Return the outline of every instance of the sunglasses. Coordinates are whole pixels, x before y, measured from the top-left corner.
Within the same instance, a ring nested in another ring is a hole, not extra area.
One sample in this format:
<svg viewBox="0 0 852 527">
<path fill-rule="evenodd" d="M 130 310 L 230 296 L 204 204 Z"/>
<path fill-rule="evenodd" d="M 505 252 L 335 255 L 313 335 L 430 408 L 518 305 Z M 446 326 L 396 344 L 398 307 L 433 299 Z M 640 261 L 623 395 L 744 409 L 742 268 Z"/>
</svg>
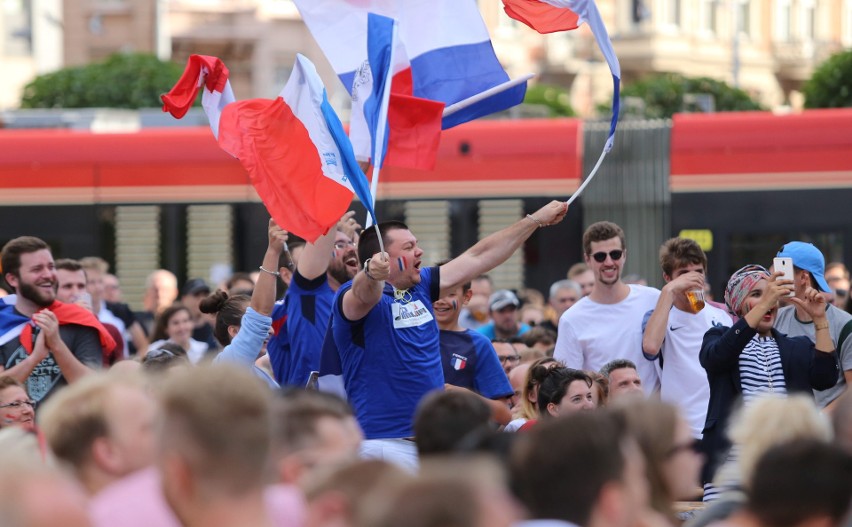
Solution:
<svg viewBox="0 0 852 527">
<path fill-rule="evenodd" d="M 624 250 L 613 250 L 608 253 L 601 251 L 602 252 L 597 252 L 591 255 L 594 260 L 599 263 L 603 263 L 606 259 L 608 255 L 613 261 L 617 261 L 621 259 L 624 253 Z"/>
</svg>

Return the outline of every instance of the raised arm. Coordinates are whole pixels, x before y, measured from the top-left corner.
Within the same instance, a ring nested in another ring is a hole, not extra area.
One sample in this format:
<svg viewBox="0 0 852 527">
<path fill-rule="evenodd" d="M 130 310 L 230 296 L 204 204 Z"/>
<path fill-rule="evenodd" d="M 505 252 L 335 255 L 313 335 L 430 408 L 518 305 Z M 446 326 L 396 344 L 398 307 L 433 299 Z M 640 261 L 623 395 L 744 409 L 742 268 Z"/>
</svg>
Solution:
<svg viewBox="0 0 852 527">
<path fill-rule="evenodd" d="M 510 226 L 485 237 L 461 255 L 441 267 L 440 278 L 441 296 L 445 296 L 452 289 L 494 268 L 507 260 L 537 228 L 557 224 L 564 218 L 567 212 L 567 203 L 559 201 L 553 201 L 534 213 L 525 217 Z"/>
<path fill-rule="evenodd" d="M 329 232 L 319 238 L 313 243 L 306 244 L 298 263 L 298 273 L 307 280 L 312 280 L 327 272 L 330 261 L 330 256 L 334 248 L 336 236 L 338 231 L 344 232 L 352 240 L 354 234 L 360 227 L 354 219 L 355 211 L 349 211 L 341 218 L 336 227 L 330 228 Z"/>
<path fill-rule="evenodd" d="M 380 301 L 385 282 L 390 273 L 388 253 L 376 253 L 364 263 L 364 268 L 353 279 L 352 287 L 344 293 L 342 301 L 343 316 L 352 321 L 359 320 L 368 314 L 371 309 Z"/>
<path fill-rule="evenodd" d="M 704 289 L 704 279 L 703 274 L 693 271 L 682 275 L 666 284 L 662 289 L 655 307 L 644 329 L 642 345 L 644 354 L 650 359 L 657 356 L 662 346 L 665 337 L 669 314 L 676 297 L 689 290 L 696 289 Z"/>
<path fill-rule="evenodd" d="M 251 297 L 251 307 L 260 314 L 267 316 L 271 316 L 276 294 L 276 282 L 278 274 L 277 269 L 280 256 L 288 236 L 286 232 L 278 226 L 271 218 L 268 225 L 268 245 L 257 281 Z"/>
</svg>

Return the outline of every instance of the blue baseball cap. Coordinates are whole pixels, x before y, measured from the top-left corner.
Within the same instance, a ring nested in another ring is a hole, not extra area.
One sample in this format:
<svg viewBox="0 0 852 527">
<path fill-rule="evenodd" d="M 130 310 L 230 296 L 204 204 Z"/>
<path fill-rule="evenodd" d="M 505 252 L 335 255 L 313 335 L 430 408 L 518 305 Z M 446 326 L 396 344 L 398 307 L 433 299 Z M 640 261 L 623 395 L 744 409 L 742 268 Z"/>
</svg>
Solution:
<svg viewBox="0 0 852 527">
<path fill-rule="evenodd" d="M 825 264 L 825 260 L 823 255 L 817 247 L 810 243 L 795 241 L 786 243 L 778 253 L 776 257 L 788 257 L 792 259 L 795 267 L 808 271 L 815 280 L 820 290 L 824 292 L 832 292 L 824 277 Z"/>
</svg>

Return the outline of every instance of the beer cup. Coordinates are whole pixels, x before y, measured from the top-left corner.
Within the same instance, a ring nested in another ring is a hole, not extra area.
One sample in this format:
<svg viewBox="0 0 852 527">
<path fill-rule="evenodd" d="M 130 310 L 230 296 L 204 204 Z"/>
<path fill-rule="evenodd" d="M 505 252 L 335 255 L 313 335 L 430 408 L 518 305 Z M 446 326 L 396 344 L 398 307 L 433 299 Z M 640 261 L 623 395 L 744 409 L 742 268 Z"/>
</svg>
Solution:
<svg viewBox="0 0 852 527">
<path fill-rule="evenodd" d="M 693 313 L 699 313 L 705 306 L 704 289 L 695 289 L 686 292 L 686 295 L 689 302 L 690 310 Z"/>
</svg>

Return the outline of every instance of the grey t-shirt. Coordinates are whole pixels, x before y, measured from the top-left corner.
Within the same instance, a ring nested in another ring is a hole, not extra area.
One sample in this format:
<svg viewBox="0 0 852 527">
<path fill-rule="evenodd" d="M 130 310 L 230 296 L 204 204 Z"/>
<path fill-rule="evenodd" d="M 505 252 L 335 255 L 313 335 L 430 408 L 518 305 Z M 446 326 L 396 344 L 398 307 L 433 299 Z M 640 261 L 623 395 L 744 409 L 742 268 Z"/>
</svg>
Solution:
<svg viewBox="0 0 852 527">
<path fill-rule="evenodd" d="M 75 357 L 83 364 L 94 369 L 100 369 L 103 364 L 103 353 L 99 338 L 98 331 L 93 328 L 74 324 L 66 324 L 59 327 L 60 337 Z M 53 353 L 49 353 L 47 357 L 38 364 L 27 379 L 25 385 L 29 396 L 39 404 L 61 387 L 68 384 L 54 358 Z M 19 339 L 15 338 L 0 347 L 0 364 L 7 370 L 13 367 L 25 359 L 27 354 Z"/>
<path fill-rule="evenodd" d="M 820 391 L 814 391 L 816 401 L 820 408 L 823 408 L 842 394 L 846 387 L 844 372 L 852 369 L 852 319 L 852 315 L 830 304 L 825 312 L 829 325 L 829 330 L 832 340 L 835 345 L 840 366 L 840 373 L 838 382 L 834 387 Z M 776 330 L 791 337 L 800 336 L 806 336 L 815 342 L 815 331 L 813 322 L 803 322 L 798 320 L 795 315 L 795 306 L 788 306 L 779 310 L 774 326 Z M 838 340 L 845 335 L 843 342 L 838 347 Z"/>
</svg>

